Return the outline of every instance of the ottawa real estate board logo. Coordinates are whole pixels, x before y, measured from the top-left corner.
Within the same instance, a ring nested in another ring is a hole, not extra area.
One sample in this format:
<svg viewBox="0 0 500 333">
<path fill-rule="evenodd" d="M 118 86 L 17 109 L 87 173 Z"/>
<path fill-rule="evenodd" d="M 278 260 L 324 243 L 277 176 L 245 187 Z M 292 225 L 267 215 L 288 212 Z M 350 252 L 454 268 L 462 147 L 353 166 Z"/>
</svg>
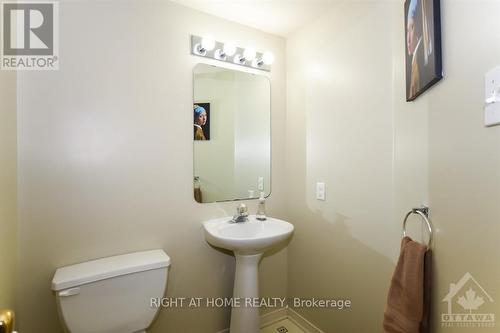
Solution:
<svg viewBox="0 0 500 333">
<path fill-rule="evenodd" d="M 450 283 L 449 292 L 442 301 L 447 303 L 447 312 L 441 314 L 441 323 L 442 327 L 485 328 L 495 327 L 495 317 L 494 313 L 489 313 L 488 309 L 492 308 L 493 299 L 470 273 L 466 273 L 457 283 Z"/>
<path fill-rule="evenodd" d="M 59 66 L 59 41 L 58 28 L 59 30 L 58 2 L 43 2 L 3 1 L 1 4 L 1 12 L 0 16 L 1 24 L 1 49 L 0 68 L 3 70 L 57 70 Z"/>
</svg>

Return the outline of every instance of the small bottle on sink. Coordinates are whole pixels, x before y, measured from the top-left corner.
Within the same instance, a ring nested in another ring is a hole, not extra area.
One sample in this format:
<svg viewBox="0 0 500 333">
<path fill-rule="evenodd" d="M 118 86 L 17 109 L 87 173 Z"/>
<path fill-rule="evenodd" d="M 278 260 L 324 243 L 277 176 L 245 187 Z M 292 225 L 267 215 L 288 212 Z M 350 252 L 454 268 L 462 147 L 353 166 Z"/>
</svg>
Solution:
<svg viewBox="0 0 500 333">
<path fill-rule="evenodd" d="M 258 209 L 256 215 L 256 219 L 260 221 L 264 221 L 267 220 L 265 209 L 265 199 L 264 192 L 260 192 L 259 202 L 258 205 Z"/>
</svg>

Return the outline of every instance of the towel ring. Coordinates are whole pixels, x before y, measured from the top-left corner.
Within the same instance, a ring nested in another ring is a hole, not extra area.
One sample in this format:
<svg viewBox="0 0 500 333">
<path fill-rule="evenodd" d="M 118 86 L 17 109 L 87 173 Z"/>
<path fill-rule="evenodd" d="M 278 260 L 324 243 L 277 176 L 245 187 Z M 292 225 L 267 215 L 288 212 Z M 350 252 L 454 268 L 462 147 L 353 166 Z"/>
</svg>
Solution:
<svg viewBox="0 0 500 333">
<path fill-rule="evenodd" d="M 427 248 L 430 249 L 433 239 L 433 230 L 432 225 L 429 219 L 429 208 L 424 206 L 420 208 L 414 208 L 406 214 L 403 224 L 403 238 L 407 236 L 406 229 L 406 227 L 407 221 L 410 215 L 415 214 L 422 216 L 420 217 L 425 221 L 429 234 L 429 239 L 427 244 Z"/>
</svg>

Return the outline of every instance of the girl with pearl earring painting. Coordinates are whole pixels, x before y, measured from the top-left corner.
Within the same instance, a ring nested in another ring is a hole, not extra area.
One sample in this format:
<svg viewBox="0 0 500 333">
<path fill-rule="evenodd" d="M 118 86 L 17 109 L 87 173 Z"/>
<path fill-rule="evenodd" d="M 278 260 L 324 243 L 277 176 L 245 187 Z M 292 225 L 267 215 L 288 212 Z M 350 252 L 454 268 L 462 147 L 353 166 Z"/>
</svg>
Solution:
<svg viewBox="0 0 500 333">
<path fill-rule="evenodd" d="M 406 0 L 405 7 L 406 29 L 406 81 L 407 101 L 412 101 L 432 85 L 439 81 L 442 77 L 440 22 L 440 9 L 439 0 Z"/>
<path fill-rule="evenodd" d="M 195 104 L 193 107 L 194 125 L 194 140 L 199 140 L 203 141 L 206 140 L 210 140 L 209 130 L 208 125 L 209 127 L 208 119 L 209 115 L 209 105 L 211 104 L 205 103 L 199 103 L 199 105 Z"/>
</svg>

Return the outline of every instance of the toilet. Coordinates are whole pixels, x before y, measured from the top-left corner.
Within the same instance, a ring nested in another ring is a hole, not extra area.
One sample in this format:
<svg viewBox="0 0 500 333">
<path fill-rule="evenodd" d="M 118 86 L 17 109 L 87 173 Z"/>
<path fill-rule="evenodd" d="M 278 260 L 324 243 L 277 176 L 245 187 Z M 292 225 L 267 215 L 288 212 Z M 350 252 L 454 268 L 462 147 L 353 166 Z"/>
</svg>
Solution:
<svg viewBox="0 0 500 333">
<path fill-rule="evenodd" d="M 152 306 L 152 299 L 162 298 L 165 292 L 170 261 L 169 256 L 161 249 L 127 254 L 90 261 L 57 269 L 52 281 L 52 288 L 56 296 L 59 315 L 67 332 L 74 333 L 145 333 L 157 314 L 159 309 Z"/>
</svg>

